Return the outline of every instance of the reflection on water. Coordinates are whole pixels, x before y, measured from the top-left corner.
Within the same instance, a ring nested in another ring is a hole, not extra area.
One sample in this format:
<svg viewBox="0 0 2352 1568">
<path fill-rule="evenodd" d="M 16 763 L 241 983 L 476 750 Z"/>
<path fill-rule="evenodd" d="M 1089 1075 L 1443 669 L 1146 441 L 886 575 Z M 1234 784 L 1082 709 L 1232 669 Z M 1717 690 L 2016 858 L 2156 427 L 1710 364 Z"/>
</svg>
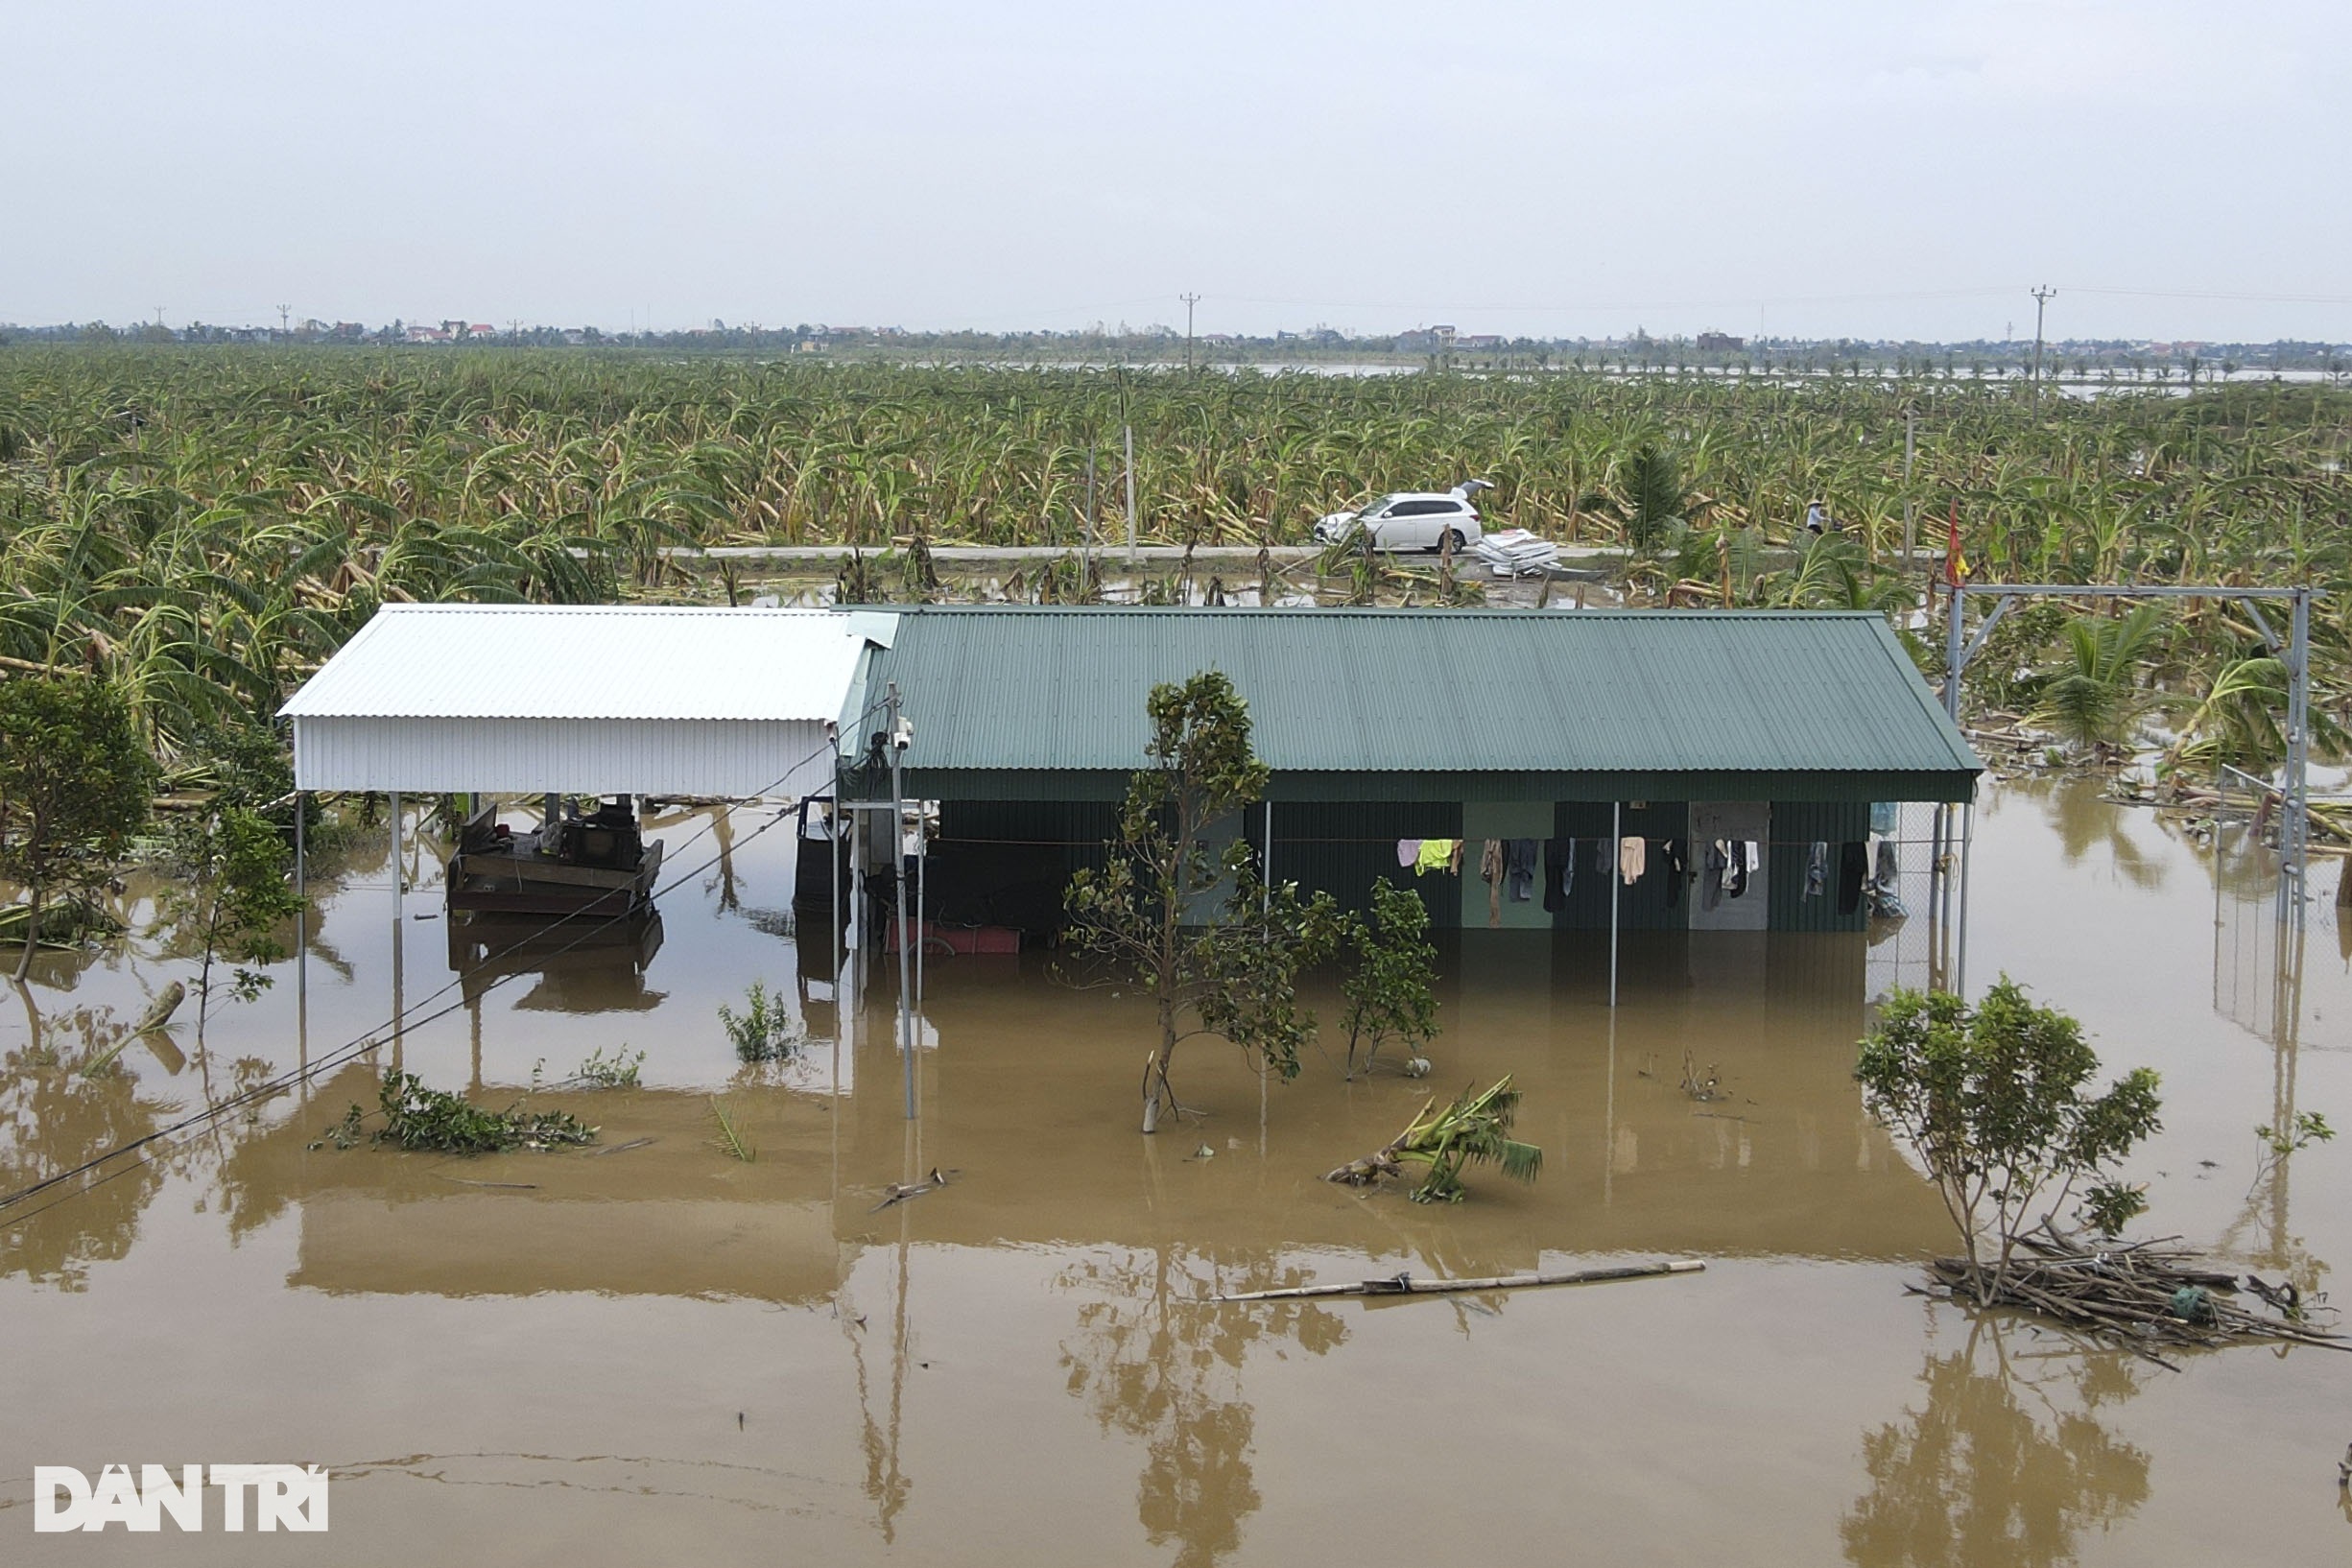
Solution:
<svg viewBox="0 0 2352 1568">
<path fill-rule="evenodd" d="M 1223 1265 L 1213 1251 L 1176 1245 L 1086 1258 L 1063 1272 L 1060 1288 L 1086 1295 L 1060 1357 L 1071 1392 L 1107 1431 L 1143 1441 L 1146 1456 L 1137 1492 L 1138 1518 L 1152 1545 L 1176 1544 L 1180 1568 L 1207 1568 L 1239 1546 L 1242 1524 L 1262 1504 L 1249 1464 L 1255 1414 L 1242 1395 L 1246 1359 L 1252 1350 L 1292 1342 L 1319 1357 L 1345 1342 L 1348 1327 L 1328 1309 L 1306 1301 L 1211 1304 L 1209 1296 L 1304 1283 L 1300 1272 L 1262 1258 Z"/>
<path fill-rule="evenodd" d="M 76 1168 L 153 1132 L 178 1105 L 144 1091 L 140 1072 L 122 1060 L 129 1025 L 116 1020 L 110 1008 L 79 1007 L 44 1018 L 36 1011 L 30 991 L 20 989 L 32 1043 L 0 1057 L 0 1192 L 14 1193 Z M 137 1235 L 139 1216 L 160 1190 L 163 1173 L 154 1166 L 123 1162 L 97 1179 L 86 1178 L 31 1200 L 51 1211 L 31 1222 L 0 1226 L 0 1272 L 70 1291 L 83 1287 L 92 1264 L 125 1257 Z"/>
<path fill-rule="evenodd" d="M 2165 1493 L 2211 1470 L 2243 1490 L 2288 1472 L 2279 1437 L 2175 1466 L 2134 1395 L 2135 1366 L 1977 1327 L 1957 1351 L 1901 1285 L 1947 1234 L 1935 1196 L 1863 1113 L 1849 1074 L 1876 966 L 1863 938 L 1627 935 L 1621 1009 L 1608 1010 L 1604 939 L 1533 933 L 1447 934 L 1434 1081 L 1344 1080 L 1337 1057 L 1271 1086 L 1214 1040 L 1188 1043 L 1177 1067 L 1203 1117 L 1152 1140 L 1131 1130 L 1133 1065 L 1152 1024 L 1145 1000 L 1055 986 L 1037 957 L 930 957 L 920 1005 L 916 1122 L 902 1116 L 891 963 L 838 991 L 823 934 L 795 929 L 792 835 L 682 810 L 656 825 L 714 863 L 665 898 L 660 917 L 574 940 L 441 914 L 436 846 L 410 836 L 398 903 L 384 834 L 315 862 L 307 979 L 215 1017 L 208 1048 L 123 1029 L 192 959 L 147 938 L 37 971 L 24 1010 L 0 1009 L 0 1179 L 12 1189 L 258 1085 L 299 1054 L 337 1065 L 0 1234 L 0 1309 L 54 1352 L 14 1365 L 0 1396 L 38 1416 L 0 1439 L 0 1505 L 39 1461 L 249 1447 L 345 1462 L 333 1561 L 398 1528 L 431 1550 L 523 1556 L 560 1536 L 581 1563 L 788 1551 L 827 1560 L 970 1559 L 974 1540 L 1015 1542 L 1032 1561 L 1284 1562 L 1459 1552 L 1465 1510 L 1499 1555 L 1539 1557 L 1574 1538 L 1617 1560 L 2065 1562 L 2106 1530 L 2149 1561 L 2210 1558 L 2151 1532 Z M 2308 1281 L 2348 1238 L 2330 1150 L 2253 1181 L 2250 1127 L 2308 1107 L 2352 1121 L 2346 1035 L 2352 983 L 2331 974 L 2258 991 L 2278 943 L 2221 929 L 2239 902 L 2268 912 L 2260 855 L 2210 860 L 2176 825 L 2063 784 L 2004 791 L 1978 823 L 1975 949 L 2086 1019 L 2110 1063 L 2165 1070 L 2169 1132 L 2144 1168 L 2165 1227 Z M 1390 1138 L 1425 1095 L 1514 1073 L 1546 1171 L 1532 1189 L 1481 1177 L 1459 1208 L 1334 1189 L 1319 1174 Z M 527 1097 L 602 1127 L 598 1151 L 455 1159 L 319 1143 L 392 1062 L 495 1107 Z M 1679 1282 L 1435 1302 L 1209 1304 L 1211 1294 L 1377 1274 L 1493 1275 L 1574 1260 L 1684 1254 L 1715 1265 Z M 747 1070 L 715 1019 L 761 978 L 806 1036 L 796 1059 Z M 201 1311 L 212 1346 L 161 1389 L 124 1381 L 111 1346 L 174 1331 Z M 588 1056 L 645 1053 L 643 1087 L 601 1092 L 557 1084 Z M 379 1033 L 395 990 L 449 1015 Z M 939 1166 L 947 1187 L 880 1210 L 883 1193 Z M 755 1159 L 712 1148 L 718 1093 Z M 1701 1101 L 1680 1087 L 1686 1057 L 1719 1090 Z M 1739 1478 L 1776 1464 L 1769 1495 L 1740 1494 Z M 1335 1015 L 1328 975 L 1305 998 Z"/>
<path fill-rule="evenodd" d="M 2087 1525 L 2109 1530 L 2149 1499 L 2150 1456 L 2111 1435 L 2093 1413 L 2137 1392 L 2137 1367 L 2126 1352 L 2039 1352 L 2031 1362 L 2011 1359 L 1999 1322 L 1971 1323 L 1961 1349 L 1927 1357 L 1918 1380 L 1924 1394 L 1903 1419 L 1864 1435 L 1863 1455 L 1871 1485 L 1840 1524 L 1846 1556 L 1861 1568 L 1946 1568 L 1993 1563 L 2047 1568 L 2076 1561 L 2078 1537 Z"/>
</svg>

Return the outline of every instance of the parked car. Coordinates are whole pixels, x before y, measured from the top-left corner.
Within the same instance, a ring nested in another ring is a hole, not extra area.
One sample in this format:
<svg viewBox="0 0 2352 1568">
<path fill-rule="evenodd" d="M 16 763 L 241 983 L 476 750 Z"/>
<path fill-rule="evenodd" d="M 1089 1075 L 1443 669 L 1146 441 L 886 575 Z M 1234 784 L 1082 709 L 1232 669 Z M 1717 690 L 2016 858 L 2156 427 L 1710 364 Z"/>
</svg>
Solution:
<svg viewBox="0 0 2352 1568">
<path fill-rule="evenodd" d="M 1335 512 L 1319 519 L 1312 534 L 1317 543 L 1329 546 L 1354 537 L 1360 529 L 1369 535 L 1371 547 L 1382 552 L 1437 551 L 1444 547 L 1450 533 L 1452 548 L 1458 553 L 1478 542 L 1484 535 L 1479 514 L 1470 498 L 1480 488 L 1491 487 L 1484 481 L 1472 480 L 1448 492 L 1394 492 L 1380 497 L 1360 511 Z"/>
</svg>

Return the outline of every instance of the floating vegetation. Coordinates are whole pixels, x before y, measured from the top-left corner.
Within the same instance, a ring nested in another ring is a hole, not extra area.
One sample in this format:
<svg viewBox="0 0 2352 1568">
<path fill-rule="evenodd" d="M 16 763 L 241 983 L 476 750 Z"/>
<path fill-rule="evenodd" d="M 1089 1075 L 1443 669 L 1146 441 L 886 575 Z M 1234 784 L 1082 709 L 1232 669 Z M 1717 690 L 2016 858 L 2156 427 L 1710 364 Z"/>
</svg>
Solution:
<svg viewBox="0 0 2352 1568">
<path fill-rule="evenodd" d="M 1541 1172 L 1542 1149 L 1509 1137 L 1521 1097 L 1509 1074 L 1485 1091 L 1467 1090 L 1440 1110 L 1434 1096 L 1425 1103 L 1411 1124 L 1386 1148 L 1327 1173 L 1324 1179 L 1353 1185 L 1373 1185 L 1402 1175 L 1408 1163 L 1425 1167 L 1423 1180 L 1408 1195 L 1416 1202 L 1459 1201 L 1466 1195 L 1461 1177 L 1467 1165 L 1493 1164 L 1510 1178 L 1532 1184 Z"/>
<path fill-rule="evenodd" d="M 384 1125 L 370 1133 L 365 1128 L 366 1112 L 355 1103 L 328 1133 L 337 1148 L 351 1149 L 364 1142 L 388 1143 L 410 1152 L 478 1153 L 584 1145 L 593 1141 L 599 1129 L 562 1111 L 526 1111 L 519 1105 L 498 1112 L 483 1108 L 453 1093 L 430 1088 L 414 1075 L 387 1069 L 378 1102 Z"/>
<path fill-rule="evenodd" d="M 756 1149 L 745 1140 L 733 1118 L 718 1096 L 710 1098 L 710 1105 L 716 1127 L 716 1133 L 710 1141 L 713 1148 L 732 1158 L 747 1164 L 756 1160 Z"/>
<path fill-rule="evenodd" d="M 723 1003 L 718 1009 L 718 1015 L 741 1060 L 749 1065 L 776 1061 L 798 1055 L 804 1042 L 798 1025 L 784 1011 L 779 998 L 769 993 L 764 982 L 754 981 L 747 993 L 745 1010 L 740 1014 Z"/>
<path fill-rule="evenodd" d="M 600 1047 L 579 1065 L 570 1081 L 588 1088 L 599 1089 L 637 1088 L 640 1084 L 640 1070 L 647 1053 L 641 1050 L 630 1055 L 625 1045 L 608 1057 Z"/>
</svg>

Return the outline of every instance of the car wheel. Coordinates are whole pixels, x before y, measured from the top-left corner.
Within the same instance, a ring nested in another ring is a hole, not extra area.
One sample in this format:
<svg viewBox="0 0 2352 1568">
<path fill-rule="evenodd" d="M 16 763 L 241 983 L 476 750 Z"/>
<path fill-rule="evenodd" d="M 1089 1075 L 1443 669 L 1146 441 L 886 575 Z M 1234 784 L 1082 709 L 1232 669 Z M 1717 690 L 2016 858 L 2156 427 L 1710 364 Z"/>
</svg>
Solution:
<svg viewBox="0 0 2352 1568">
<path fill-rule="evenodd" d="M 1448 529 L 1437 547 L 1440 552 L 1449 552 L 1454 555 L 1461 555 L 1465 548 L 1466 543 L 1463 534 L 1458 529 Z"/>
</svg>

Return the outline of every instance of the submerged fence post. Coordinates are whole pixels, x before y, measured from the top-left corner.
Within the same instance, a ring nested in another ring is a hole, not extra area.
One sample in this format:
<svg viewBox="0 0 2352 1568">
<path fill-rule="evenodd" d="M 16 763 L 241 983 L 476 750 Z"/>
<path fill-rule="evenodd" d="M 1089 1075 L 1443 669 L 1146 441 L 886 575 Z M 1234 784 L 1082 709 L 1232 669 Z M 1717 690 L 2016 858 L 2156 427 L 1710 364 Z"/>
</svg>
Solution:
<svg viewBox="0 0 2352 1568">
<path fill-rule="evenodd" d="M 1966 986 L 1967 928 L 1974 802 L 1962 806 L 1958 926 L 1955 995 L 1965 1001 L 1968 994 Z"/>
<path fill-rule="evenodd" d="M 897 952 L 899 1030 L 903 1072 L 906 1119 L 912 1120 L 915 1115 L 914 1036 L 906 902 L 905 807 L 901 767 L 905 742 L 901 727 L 898 687 L 893 680 L 888 687 L 892 809 L 889 843 L 894 861 L 893 898 Z"/>
<path fill-rule="evenodd" d="M 1618 1004 L 1619 965 L 1620 901 L 1623 883 L 1623 865 L 1622 802 L 1612 802 L 1612 834 L 1608 874 L 1611 888 L 1610 914 L 1609 1007 L 1613 1012 Z"/>
</svg>

